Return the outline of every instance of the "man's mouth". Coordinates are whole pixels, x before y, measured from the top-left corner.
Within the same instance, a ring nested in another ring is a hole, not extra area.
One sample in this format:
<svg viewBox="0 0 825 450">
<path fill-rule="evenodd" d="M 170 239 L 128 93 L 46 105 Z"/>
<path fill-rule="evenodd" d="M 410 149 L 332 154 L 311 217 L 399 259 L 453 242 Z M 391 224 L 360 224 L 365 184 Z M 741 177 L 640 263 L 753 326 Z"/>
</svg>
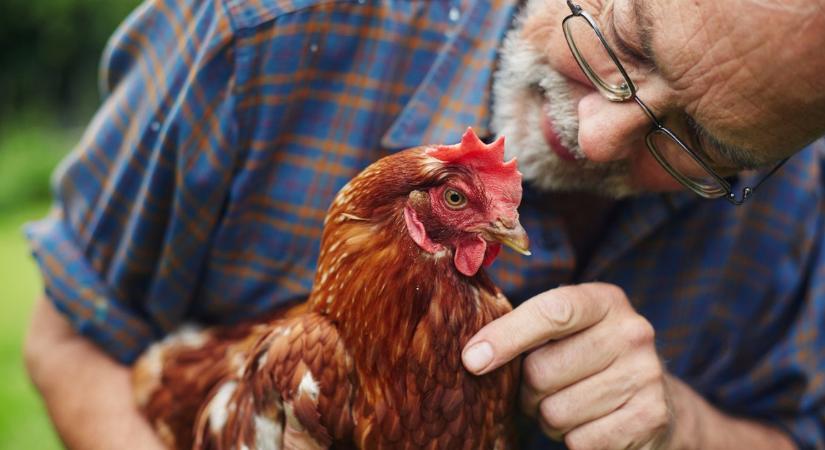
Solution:
<svg viewBox="0 0 825 450">
<path fill-rule="evenodd" d="M 540 123 L 543 136 L 550 149 L 561 159 L 565 161 L 576 161 L 578 158 L 574 155 L 570 149 L 563 145 L 554 127 L 550 118 L 546 115 L 544 115 Z"/>
<path fill-rule="evenodd" d="M 544 103 L 542 107 L 543 114 L 540 121 L 540 126 L 543 138 L 550 148 L 561 160 L 571 162 L 585 159 L 584 155 L 574 151 L 561 142 L 562 140 L 554 125 L 549 106 L 547 102 L 550 100 L 543 96 Z"/>
</svg>

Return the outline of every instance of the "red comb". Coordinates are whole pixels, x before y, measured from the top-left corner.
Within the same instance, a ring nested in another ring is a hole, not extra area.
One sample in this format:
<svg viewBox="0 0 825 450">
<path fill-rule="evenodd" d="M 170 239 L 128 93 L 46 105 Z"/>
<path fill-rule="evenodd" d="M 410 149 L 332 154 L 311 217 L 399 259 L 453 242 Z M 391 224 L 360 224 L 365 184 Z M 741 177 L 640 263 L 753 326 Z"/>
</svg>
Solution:
<svg viewBox="0 0 825 450">
<path fill-rule="evenodd" d="M 516 159 L 514 158 L 507 162 L 503 162 L 504 156 L 504 136 L 500 137 L 494 142 L 488 145 L 483 143 L 475 133 L 470 126 L 463 135 L 460 143 L 453 145 L 440 145 L 426 150 L 426 154 L 447 163 L 458 163 L 467 165 L 479 170 L 494 172 L 502 176 L 521 176 L 517 169 Z"/>
</svg>

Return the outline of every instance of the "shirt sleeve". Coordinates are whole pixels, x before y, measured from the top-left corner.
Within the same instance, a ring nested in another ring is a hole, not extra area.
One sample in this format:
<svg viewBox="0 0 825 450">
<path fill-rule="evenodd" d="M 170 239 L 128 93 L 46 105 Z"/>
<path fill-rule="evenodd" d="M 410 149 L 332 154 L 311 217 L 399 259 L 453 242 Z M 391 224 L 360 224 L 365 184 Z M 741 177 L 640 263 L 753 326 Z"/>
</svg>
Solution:
<svg viewBox="0 0 825 450">
<path fill-rule="evenodd" d="M 820 220 L 818 236 L 820 240 L 817 250 L 814 270 L 809 273 L 811 283 L 797 304 L 796 319 L 770 352 L 757 362 L 750 376 L 739 387 L 749 386 L 758 397 L 754 398 L 751 409 L 770 411 L 764 417 L 790 434 L 800 449 L 825 449 L 825 334 L 825 250 L 821 246 L 823 228 Z"/>
<path fill-rule="evenodd" d="M 199 273 L 227 196 L 236 150 L 234 54 L 232 28 L 222 4 L 217 0 L 156 1 L 146 2 L 131 14 L 109 41 L 101 67 L 101 87 L 105 100 L 74 150 L 58 168 L 53 176 L 54 206 L 47 218 L 28 225 L 25 231 L 44 279 L 46 295 L 80 333 L 89 338 L 122 363 L 132 362 L 148 344 L 180 323 L 196 292 Z"/>
<path fill-rule="evenodd" d="M 808 180 L 819 187 L 809 190 L 796 187 L 781 198 L 784 203 L 781 209 L 787 220 L 780 226 L 776 223 L 751 221 L 754 227 L 768 227 L 777 233 L 772 241 L 788 242 L 776 256 L 769 258 L 774 272 L 769 275 L 779 280 L 763 299 L 754 294 L 749 300 L 760 305 L 737 334 L 739 339 L 711 365 L 720 369 L 707 370 L 719 379 L 708 379 L 704 386 L 711 402 L 725 406 L 729 413 L 763 420 L 784 430 L 793 438 L 800 449 L 825 449 L 825 191 L 824 175 L 825 147 L 821 139 L 810 149 L 794 157 L 807 160 L 793 166 L 797 171 L 805 170 L 810 173 L 797 173 L 794 180 Z M 745 282 L 731 285 L 738 291 L 748 293 L 749 285 Z"/>
<path fill-rule="evenodd" d="M 758 362 L 752 373 L 752 380 L 765 397 L 763 403 L 773 402 L 776 412 L 769 419 L 792 435 L 799 449 L 825 449 L 825 199 L 821 194 L 810 207 L 815 218 L 811 221 L 814 232 L 811 243 L 812 251 L 806 268 L 801 270 L 803 283 L 798 292 L 797 299 L 786 312 L 792 318 L 786 330 L 778 330 L 779 339 L 775 347 Z M 825 170 L 825 141 L 820 140 L 814 147 L 821 171 Z M 777 270 L 784 270 L 781 261 L 777 266 Z M 762 374 L 774 374 L 769 377 Z"/>
</svg>

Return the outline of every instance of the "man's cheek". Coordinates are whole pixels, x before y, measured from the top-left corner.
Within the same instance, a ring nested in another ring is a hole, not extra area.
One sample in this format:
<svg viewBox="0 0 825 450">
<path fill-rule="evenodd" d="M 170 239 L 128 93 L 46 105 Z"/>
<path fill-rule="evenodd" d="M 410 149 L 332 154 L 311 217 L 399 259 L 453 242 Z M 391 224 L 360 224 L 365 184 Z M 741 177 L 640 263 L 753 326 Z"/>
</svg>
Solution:
<svg viewBox="0 0 825 450">
<path fill-rule="evenodd" d="M 686 189 L 662 167 L 658 163 L 649 152 L 646 147 L 639 151 L 644 153 L 634 158 L 631 167 L 631 179 L 634 187 L 646 192 L 674 192 Z"/>
</svg>

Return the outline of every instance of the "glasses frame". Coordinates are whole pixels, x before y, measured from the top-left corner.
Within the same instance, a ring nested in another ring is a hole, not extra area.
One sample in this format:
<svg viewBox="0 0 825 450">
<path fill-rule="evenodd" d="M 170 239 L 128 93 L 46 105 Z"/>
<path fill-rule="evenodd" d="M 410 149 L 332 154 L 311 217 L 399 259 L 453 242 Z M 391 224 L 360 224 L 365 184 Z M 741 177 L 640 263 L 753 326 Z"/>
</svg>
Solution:
<svg viewBox="0 0 825 450">
<path fill-rule="evenodd" d="M 656 160 L 670 175 L 684 186 L 703 198 L 714 199 L 723 197 L 734 205 L 740 205 L 746 201 L 760 185 L 783 165 L 788 158 L 781 160 L 770 171 L 751 187 L 744 187 L 739 198 L 733 191 L 729 182 L 710 167 L 700 155 L 693 150 L 659 120 L 650 109 L 638 96 L 636 87 L 592 16 L 570 0 L 565 0 L 572 13 L 563 19 L 562 23 L 567 43 L 577 63 L 584 74 L 604 97 L 613 102 L 625 102 L 633 99 L 653 123 L 653 127 L 647 134 L 645 140 L 649 151 Z M 575 17 L 581 17 L 588 23 L 623 78 L 623 83 L 618 86 L 610 85 L 599 77 L 579 52 L 567 22 Z M 692 180 L 673 167 L 658 151 L 651 140 L 659 132 L 672 140 L 718 183 L 721 189 L 709 189 Z"/>
</svg>

